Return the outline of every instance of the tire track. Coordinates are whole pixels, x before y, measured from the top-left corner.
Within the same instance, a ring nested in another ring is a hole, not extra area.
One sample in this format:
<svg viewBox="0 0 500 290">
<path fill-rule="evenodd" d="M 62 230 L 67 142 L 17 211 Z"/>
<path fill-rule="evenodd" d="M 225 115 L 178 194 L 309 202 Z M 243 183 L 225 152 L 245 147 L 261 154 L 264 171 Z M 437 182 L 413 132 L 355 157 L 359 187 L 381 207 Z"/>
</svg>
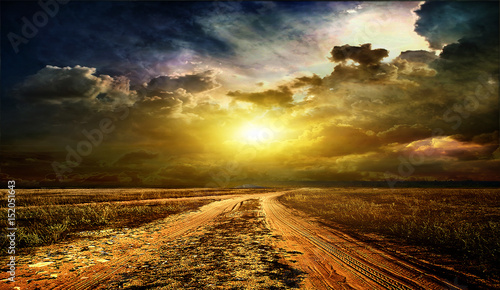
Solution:
<svg viewBox="0 0 500 290">
<path fill-rule="evenodd" d="M 301 289 L 459 289 L 446 280 L 438 277 L 402 259 L 376 249 L 339 231 L 319 225 L 306 216 L 281 204 L 276 198 L 288 191 L 259 193 L 236 196 L 216 201 L 201 207 L 198 211 L 171 216 L 165 220 L 144 228 L 140 233 L 129 231 L 112 245 L 121 254 L 110 256 L 108 261 L 89 266 L 75 272 L 66 271 L 56 279 L 37 280 L 29 284 L 30 289 L 106 289 L 111 281 L 117 281 L 134 266 L 145 264 L 150 261 L 159 259 L 159 249 L 173 240 L 200 233 L 200 228 L 219 219 L 229 218 L 240 210 L 244 201 L 251 199 L 260 199 L 265 220 L 269 228 L 277 235 L 282 237 L 275 248 L 282 248 L 297 261 L 286 258 L 297 265 L 300 269 L 308 274 Z M 20 266 L 20 270 L 26 271 L 27 266 Z"/>
<path fill-rule="evenodd" d="M 102 265 L 90 267 L 78 276 L 83 277 L 88 276 L 93 278 L 82 280 L 77 277 L 73 279 L 65 279 L 66 283 L 55 285 L 51 285 L 52 289 L 100 289 L 104 288 L 105 282 L 111 280 L 119 274 L 125 272 L 128 265 L 142 263 L 154 258 L 154 255 L 150 254 L 150 249 L 154 253 L 154 249 L 171 240 L 186 235 L 195 230 L 199 227 L 208 223 L 224 212 L 229 212 L 235 210 L 242 201 L 255 197 L 255 195 L 249 195 L 217 201 L 203 207 L 197 212 L 193 212 L 186 215 L 180 215 L 177 219 L 170 223 L 160 232 L 149 238 L 150 246 L 143 249 L 138 253 L 134 250 L 130 250 L 119 258 L 111 261 Z"/>
<path fill-rule="evenodd" d="M 309 272 L 309 280 L 305 285 L 314 289 L 346 289 L 350 288 L 389 289 L 459 289 L 445 280 L 434 276 L 389 255 L 379 251 L 338 231 L 326 229 L 308 221 L 308 219 L 297 215 L 277 201 L 277 197 L 284 193 L 279 193 L 262 198 L 264 211 L 272 228 L 283 237 L 289 248 L 294 247 L 301 250 L 304 254 L 301 263 L 305 270 Z"/>
</svg>

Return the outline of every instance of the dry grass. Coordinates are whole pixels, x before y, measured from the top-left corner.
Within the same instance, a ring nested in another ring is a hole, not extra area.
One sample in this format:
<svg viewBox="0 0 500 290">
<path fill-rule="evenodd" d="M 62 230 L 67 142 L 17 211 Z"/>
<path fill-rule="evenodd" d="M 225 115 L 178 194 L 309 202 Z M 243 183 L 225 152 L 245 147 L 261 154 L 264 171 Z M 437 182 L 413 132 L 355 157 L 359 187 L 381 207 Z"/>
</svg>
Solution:
<svg viewBox="0 0 500 290">
<path fill-rule="evenodd" d="M 132 202 L 141 200 L 186 197 L 254 193 L 256 190 L 246 189 L 192 189 L 188 190 L 184 189 L 173 190 L 165 189 L 17 189 L 16 194 L 16 215 L 17 229 L 16 248 L 19 249 L 52 244 L 70 238 L 72 233 L 87 230 L 99 230 L 107 228 L 134 227 L 180 212 L 195 209 L 214 200 L 172 201 L 159 201 L 148 203 Z M 0 239 L 1 250 L 6 252 L 7 238 L 4 234 Z M 0 215 L 7 217 L 6 201 L 0 208 Z M 7 228 L 7 218 L 0 220 L 0 227 Z M 114 204 L 113 201 L 131 201 L 128 203 Z M 8 191 L 1 191 L 4 195 Z"/>
<path fill-rule="evenodd" d="M 115 189 L 16 189 L 16 207 L 56 205 L 73 205 L 81 203 L 94 203 L 103 202 L 126 201 L 170 198 L 193 197 L 215 195 L 213 196 L 222 195 L 252 193 L 269 191 L 269 189 L 210 189 L 205 188 L 183 189 L 129 188 L 119 188 Z M 5 208 L 8 204 L 0 202 L 0 208 Z M 7 194 L 7 190 L 2 191 L 4 198 Z"/>
<path fill-rule="evenodd" d="M 145 205 L 145 204 L 136 205 L 132 204 L 96 204 L 72 206 L 71 205 L 57 206 L 45 206 L 33 207 L 17 210 L 17 229 L 16 248 L 22 248 L 53 244 L 69 238 L 71 234 L 79 231 L 90 230 L 99 230 L 107 228 L 136 227 L 148 222 L 165 217 L 169 215 L 188 210 L 193 210 L 207 203 L 211 202 L 211 200 L 174 202 Z M 0 241 L 2 248 L 6 248 L 7 242 L 5 234 Z M 2 209 L 0 214 L 6 215 L 6 209 Z M 2 227 L 7 227 L 6 223 L 2 221 Z"/>
<path fill-rule="evenodd" d="M 328 189 L 307 190 L 291 193 L 281 197 L 281 201 L 288 205 L 330 222 L 339 224 L 356 233 L 377 233 L 399 242 L 425 248 L 436 253 L 446 253 L 465 264 L 477 274 L 488 277 L 498 276 L 500 261 L 500 189 L 388 189 L 332 188 Z"/>
</svg>

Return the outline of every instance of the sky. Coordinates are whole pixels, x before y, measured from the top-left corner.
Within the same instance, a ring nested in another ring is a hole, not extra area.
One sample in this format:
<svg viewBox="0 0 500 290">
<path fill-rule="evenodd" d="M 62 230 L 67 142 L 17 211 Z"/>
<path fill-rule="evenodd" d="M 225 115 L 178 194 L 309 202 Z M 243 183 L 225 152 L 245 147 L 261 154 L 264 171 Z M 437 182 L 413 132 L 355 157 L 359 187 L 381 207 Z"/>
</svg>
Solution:
<svg viewBox="0 0 500 290">
<path fill-rule="evenodd" d="M 257 184 L 311 181 L 386 181 L 390 186 L 401 180 L 500 180 L 499 119 L 499 2 L 257 2 L 249 1 L 227 2 L 104 2 L 56 1 L 35 2 L 1 2 L 1 141 L 0 180 L 14 180 L 21 186 L 96 186 L 225 187 L 248 183 Z"/>
</svg>

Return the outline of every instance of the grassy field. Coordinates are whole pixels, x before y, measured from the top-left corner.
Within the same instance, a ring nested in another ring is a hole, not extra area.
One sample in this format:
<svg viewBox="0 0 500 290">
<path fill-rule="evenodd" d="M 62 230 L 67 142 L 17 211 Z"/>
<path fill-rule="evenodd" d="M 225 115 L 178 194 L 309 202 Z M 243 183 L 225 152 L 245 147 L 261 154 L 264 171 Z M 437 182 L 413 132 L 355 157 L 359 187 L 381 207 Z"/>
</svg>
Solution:
<svg viewBox="0 0 500 290">
<path fill-rule="evenodd" d="M 209 199 L 186 201 L 152 201 L 148 203 L 138 203 L 142 200 L 202 196 L 252 193 L 266 189 L 221 189 L 217 190 L 211 189 L 106 189 L 17 189 L 16 194 L 16 215 L 17 229 L 16 248 L 20 249 L 51 244 L 70 238 L 72 233 L 88 230 L 99 230 L 108 228 L 135 227 L 180 212 L 196 209 L 203 205 L 213 201 Z M 2 235 L 0 242 L 2 251 L 6 251 L 7 239 L 6 235 Z M 0 215 L 7 217 L 7 202 L 0 205 Z M 3 218 L 0 223 L 1 228 L 7 228 L 7 219 Z M 115 204 L 116 201 L 130 201 L 126 203 Z M 1 193 L 6 195 L 7 191 Z"/>
<path fill-rule="evenodd" d="M 325 188 L 290 193 L 280 197 L 283 203 L 317 217 L 328 223 L 332 222 L 354 233 L 364 234 L 373 233 L 389 238 L 394 241 L 423 248 L 436 254 L 445 253 L 462 263 L 467 269 L 481 276 L 498 279 L 500 260 L 500 189 L 405 189 Z"/>
<path fill-rule="evenodd" d="M 171 198 L 192 197 L 200 196 L 251 193 L 264 192 L 270 189 L 216 189 L 204 188 L 182 189 L 128 188 L 87 189 L 83 188 L 81 189 L 20 189 L 16 190 L 16 205 L 19 207 L 34 206 L 57 205 L 72 205 L 80 203 L 108 202 Z M 5 208 L 8 204 L 0 202 L 0 208 Z M 7 194 L 7 190 L 2 191 L 4 199 Z"/>
</svg>

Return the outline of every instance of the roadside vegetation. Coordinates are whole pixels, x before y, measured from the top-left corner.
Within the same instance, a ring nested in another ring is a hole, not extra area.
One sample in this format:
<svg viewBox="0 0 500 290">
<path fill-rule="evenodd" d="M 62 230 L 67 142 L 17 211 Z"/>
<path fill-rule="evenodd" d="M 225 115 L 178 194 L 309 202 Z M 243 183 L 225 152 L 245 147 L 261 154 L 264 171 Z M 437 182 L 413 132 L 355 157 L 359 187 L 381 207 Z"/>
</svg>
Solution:
<svg viewBox="0 0 500 290">
<path fill-rule="evenodd" d="M 446 254 L 460 262 L 467 270 L 484 277 L 499 278 L 500 252 L 500 189 L 397 189 L 347 188 L 326 188 L 295 191 L 280 197 L 282 203 L 317 217 L 329 225 L 338 225 L 343 229 L 356 234 L 376 234 L 401 244 L 423 248 L 437 255 Z"/>
<path fill-rule="evenodd" d="M 162 201 L 157 199 L 234 194 L 255 193 L 255 189 L 194 189 L 188 190 L 180 189 L 44 189 L 17 189 L 16 194 L 16 249 L 20 249 L 52 244 L 71 238 L 73 234 L 81 231 L 100 230 L 109 228 L 134 227 L 184 211 L 194 210 L 213 201 L 213 199 L 168 201 Z M 6 235 L 2 235 L 0 242 L 2 251 L 6 252 L 8 241 Z M 0 215 L 7 217 L 7 202 L 0 205 Z M 1 228 L 7 228 L 7 218 L 2 218 L 0 222 Z M 127 201 L 124 203 L 113 203 L 118 201 Z M 146 203 L 142 200 L 151 200 Z"/>
<path fill-rule="evenodd" d="M 98 230 L 109 228 L 136 227 L 146 223 L 178 213 L 189 210 L 193 210 L 213 200 L 199 200 L 197 201 L 170 202 L 153 204 L 101 204 L 50 206 L 42 206 L 25 208 L 16 210 L 17 217 L 16 246 L 17 249 L 53 244 L 70 238 L 72 233 L 83 231 Z M 6 249 L 7 245 L 7 240 L 6 235 L 2 235 L 1 241 L 2 249 Z M 2 209 L 1 214 L 6 216 L 8 210 Z M 7 228 L 6 222 L 2 222 L 2 227 Z"/>
<path fill-rule="evenodd" d="M 272 191 L 271 189 L 233 189 L 229 188 L 225 189 L 198 188 L 190 189 L 169 189 L 147 188 L 120 188 L 88 189 L 82 188 L 80 189 L 16 189 L 16 205 L 19 207 L 34 206 L 57 205 L 73 205 L 81 203 L 92 203 L 156 199 L 207 196 L 253 193 Z M 7 203 L 0 203 L 0 208 L 6 207 Z M 7 192 L 6 190 L 2 192 L 5 198 Z"/>
</svg>

